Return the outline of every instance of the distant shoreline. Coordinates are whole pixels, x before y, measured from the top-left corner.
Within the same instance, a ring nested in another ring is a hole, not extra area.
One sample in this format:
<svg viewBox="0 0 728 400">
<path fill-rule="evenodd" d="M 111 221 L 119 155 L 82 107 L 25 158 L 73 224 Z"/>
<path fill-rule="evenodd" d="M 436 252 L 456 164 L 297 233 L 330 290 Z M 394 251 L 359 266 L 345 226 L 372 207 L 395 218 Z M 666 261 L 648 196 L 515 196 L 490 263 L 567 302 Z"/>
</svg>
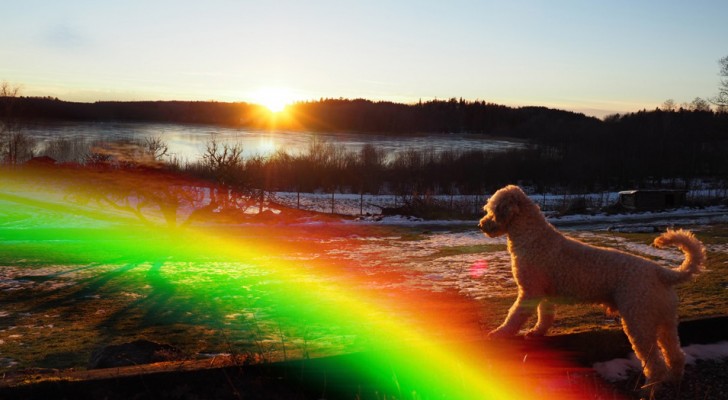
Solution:
<svg viewBox="0 0 728 400">
<path fill-rule="evenodd" d="M 508 137 L 515 135 L 524 138 L 529 137 L 521 132 L 536 121 L 570 121 L 599 124 L 601 120 L 578 113 L 542 107 L 522 107 L 516 108 L 485 102 L 471 102 L 452 99 L 448 101 L 437 100 L 412 104 L 385 102 L 376 102 L 360 99 L 327 99 L 291 104 L 283 113 L 272 113 L 262 106 L 245 102 L 234 103 L 207 101 L 108 101 L 89 103 L 73 102 L 47 97 L 18 97 L 13 99 L 12 115 L 3 115 L 6 111 L 0 108 L 0 117 L 36 121 L 148 122 L 198 124 L 263 129 L 305 130 L 320 132 L 340 131 L 345 132 L 393 134 L 422 133 L 461 133 Z"/>
</svg>

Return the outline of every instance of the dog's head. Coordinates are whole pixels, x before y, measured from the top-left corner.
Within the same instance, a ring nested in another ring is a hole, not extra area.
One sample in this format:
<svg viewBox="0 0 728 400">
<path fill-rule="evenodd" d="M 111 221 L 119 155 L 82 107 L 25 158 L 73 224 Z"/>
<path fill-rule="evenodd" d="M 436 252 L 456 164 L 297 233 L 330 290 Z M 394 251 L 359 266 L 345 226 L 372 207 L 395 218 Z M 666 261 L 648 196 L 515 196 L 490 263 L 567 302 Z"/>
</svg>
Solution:
<svg viewBox="0 0 728 400">
<path fill-rule="evenodd" d="M 484 208 L 486 215 L 479 221 L 479 227 L 488 237 L 496 237 L 508 233 L 509 226 L 524 205 L 524 199 L 527 199 L 526 194 L 517 186 L 509 185 L 493 193 Z"/>
</svg>

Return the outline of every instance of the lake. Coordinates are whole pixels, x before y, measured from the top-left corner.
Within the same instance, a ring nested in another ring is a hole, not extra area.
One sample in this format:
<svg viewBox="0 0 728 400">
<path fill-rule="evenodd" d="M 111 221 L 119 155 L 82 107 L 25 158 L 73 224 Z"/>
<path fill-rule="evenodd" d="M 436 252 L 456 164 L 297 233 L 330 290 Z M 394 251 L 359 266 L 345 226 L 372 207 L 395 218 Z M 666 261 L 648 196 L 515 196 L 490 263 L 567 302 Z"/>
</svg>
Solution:
<svg viewBox="0 0 728 400">
<path fill-rule="evenodd" d="M 385 150 L 390 154 L 412 149 L 417 150 L 433 149 L 437 151 L 454 149 L 461 150 L 503 150 L 523 147 L 524 143 L 515 139 L 506 139 L 477 134 L 415 134 L 394 136 L 377 134 L 351 133 L 325 133 L 281 131 L 265 131 L 206 125 L 116 122 L 85 123 L 35 123 L 24 125 L 24 132 L 39 140 L 39 151 L 47 140 L 62 137 L 73 139 L 79 138 L 90 141 L 111 141 L 123 139 L 143 139 L 149 137 L 159 137 L 168 145 L 170 153 L 174 155 L 181 161 L 195 161 L 200 158 L 209 140 L 214 137 L 220 143 L 239 143 L 243 146 L 245 158 L 257 155 L 265 157 L 280 151 L 296 154 L 305 151 L 314 137 L 342 145 L 350 151 L 357 151 L 368 143 Z"/>
</svg>

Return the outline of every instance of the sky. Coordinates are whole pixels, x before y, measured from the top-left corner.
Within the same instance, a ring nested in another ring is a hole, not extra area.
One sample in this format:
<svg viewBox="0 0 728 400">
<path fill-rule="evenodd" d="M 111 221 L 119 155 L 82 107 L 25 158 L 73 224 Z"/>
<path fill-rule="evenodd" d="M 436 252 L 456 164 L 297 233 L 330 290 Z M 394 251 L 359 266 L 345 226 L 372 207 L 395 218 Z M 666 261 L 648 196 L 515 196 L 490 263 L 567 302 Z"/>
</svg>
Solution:
<svg viewBox="0 0 728 400">
<path fill-rule="evenodd" d="M 362 98 L 410 103 L 420 100 L 459 98 L 516 106 L 535 105 L 571 110 L 597 116 L 656 108 L 669 98 L 679 104 L 716 95 L 720 81 L 718 60 L 728 55 L 728 1 L 619 0 L 429 1 L 368 0 L 364 1 L 126 0 L 107 1 L 91 0 L 37 1 L 0 0 L 0 80 L 20 86 L 22 95 L 57 97 L 68 101 L 129 100 L 206 100 L 262 102 L 261 97 L 273 93 L 291 100 L 316 100 L 320 98 Z"/>
</svg>

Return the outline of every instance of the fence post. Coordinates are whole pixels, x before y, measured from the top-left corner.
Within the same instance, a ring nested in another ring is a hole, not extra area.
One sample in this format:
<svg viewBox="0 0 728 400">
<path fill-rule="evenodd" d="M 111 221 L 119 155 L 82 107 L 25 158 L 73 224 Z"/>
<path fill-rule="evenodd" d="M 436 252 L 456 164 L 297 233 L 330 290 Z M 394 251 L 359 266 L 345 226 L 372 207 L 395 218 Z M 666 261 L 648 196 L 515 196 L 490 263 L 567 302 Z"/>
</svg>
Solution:
<svg viewBox="0 0 728 400">
<path fill-rule="evenodd" d="M 259 214 L 262 214 L 264 207 L 264 199 L 265 193 L 264 189 L 261 189 L 260 193 L 259 202 Z"/>
</svg>

